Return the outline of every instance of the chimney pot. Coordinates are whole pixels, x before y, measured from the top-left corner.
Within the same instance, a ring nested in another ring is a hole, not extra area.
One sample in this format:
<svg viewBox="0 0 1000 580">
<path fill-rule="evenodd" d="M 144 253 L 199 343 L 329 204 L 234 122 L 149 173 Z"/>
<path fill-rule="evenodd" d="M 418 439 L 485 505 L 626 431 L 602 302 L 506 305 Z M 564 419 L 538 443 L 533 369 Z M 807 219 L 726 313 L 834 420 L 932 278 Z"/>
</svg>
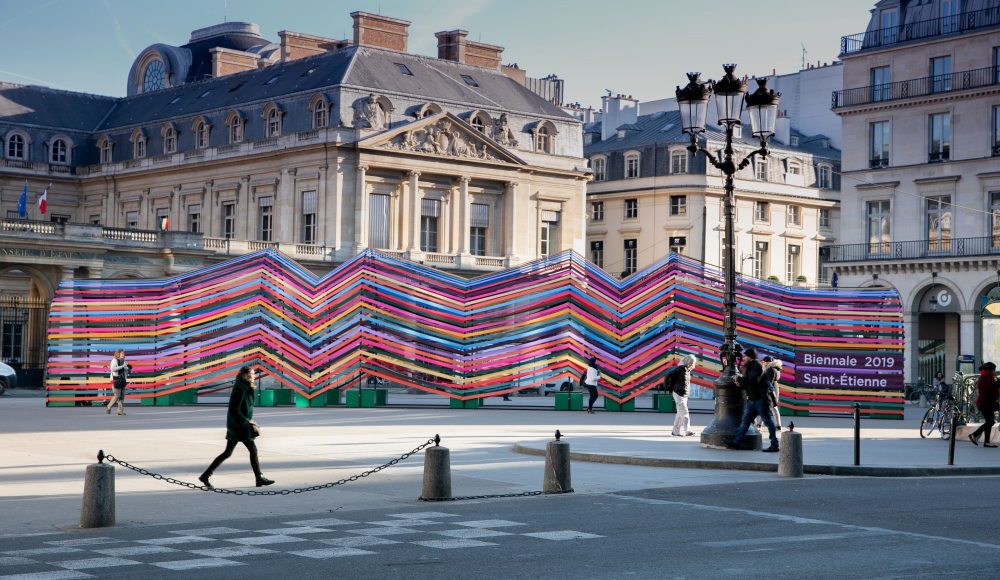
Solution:
<svg viewBox="0 0 1000 580">
<path fill-rule="evenodd" d="M 408 28 L 412 22 L 394 18 L 359 11 L 351 13 L 354 23 L 354 44 L 360 46 L 370 46 L 403 52 L 407 52 Z"/>
</svg>

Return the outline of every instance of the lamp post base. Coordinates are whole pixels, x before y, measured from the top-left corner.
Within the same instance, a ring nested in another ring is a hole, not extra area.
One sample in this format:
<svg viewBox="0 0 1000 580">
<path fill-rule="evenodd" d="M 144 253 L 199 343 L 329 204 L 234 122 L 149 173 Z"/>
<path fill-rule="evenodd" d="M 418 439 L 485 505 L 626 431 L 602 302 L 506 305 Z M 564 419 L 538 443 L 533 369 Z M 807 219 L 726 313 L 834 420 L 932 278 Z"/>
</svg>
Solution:
<svg viewBox="0 0 1000 580">
<path fill-rule="evenodd" d="M 736 385 L 732 380 L 732 376 L 721 375 L 715 384 L 715 415 L 712 423 L 701 432 L 700 447 L 710 449 L 734 449 L 726 446 L 724 442 L 733 439 L 736 435 L 739 429 L 746 406 L 746 396 L 744 390 Z M 762 437 L 752 424 L 737 450 L 762 450 Z"/>
</svg>

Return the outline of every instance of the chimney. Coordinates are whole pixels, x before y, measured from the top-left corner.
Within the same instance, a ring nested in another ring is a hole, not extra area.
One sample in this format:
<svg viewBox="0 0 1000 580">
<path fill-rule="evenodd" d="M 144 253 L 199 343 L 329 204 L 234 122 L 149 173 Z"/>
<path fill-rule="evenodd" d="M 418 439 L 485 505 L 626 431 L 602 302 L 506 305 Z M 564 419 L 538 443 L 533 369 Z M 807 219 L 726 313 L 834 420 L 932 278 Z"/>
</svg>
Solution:
<svg viewBox="0 0 1000 580">
<path fill-rule="evenodd" d="M 399 19 L 359 11 L 351 13 L 354 23 L 354 44 L 360 46 L 370 46 L 405 52 L 407 51 L 408 28 L 411 22 Z"/>
<path fill-rule="evenodd" d="M 212 77 L 217 78 L 244 71 L 258 68 L 258 56 L 254 54 L 226 48 L 214 47 L 210 49 L 212 61 Z"/>
<path fill-rule="evenodd" d="M 606 140 L 613 136 L 617 135 L 617 127 L 626 124 L 636 123 L 638 110 L 637 101 L 631 99 L 621 95 L 609 96 L 602 97 L 603 107 L 602 120 L 602 140 Z"/>
<path fill-rule="evenodd" d="M 278 35 L 280 39 L 280 62 L 285 62 L 337 49 L 350 44 L 352 41 L 343 41 L 289 31 L 279 31 Z"/>
<path fill-rule="evenodd" d="M 774 138 L 786 146 L 790 146 L 790 118 L 787 116 L 779 116 L 776 120 Z"/>
<path fill-rule="evenodd" d="M 526 82 L 526 69 L 519 69 L 516 65 L 501 65 L 501 72 L 510 78 L 518 82 L 521 86 L 525 86 Z"/>
<path fill-rule="evenodd" d="M 447 60 L 501 70 L 501 55 L 505 48 L 467 40 L 468 31 L 460 30 L 438 32 L 435 35 L 438 40 L 438 59 Z"/>
</svg>

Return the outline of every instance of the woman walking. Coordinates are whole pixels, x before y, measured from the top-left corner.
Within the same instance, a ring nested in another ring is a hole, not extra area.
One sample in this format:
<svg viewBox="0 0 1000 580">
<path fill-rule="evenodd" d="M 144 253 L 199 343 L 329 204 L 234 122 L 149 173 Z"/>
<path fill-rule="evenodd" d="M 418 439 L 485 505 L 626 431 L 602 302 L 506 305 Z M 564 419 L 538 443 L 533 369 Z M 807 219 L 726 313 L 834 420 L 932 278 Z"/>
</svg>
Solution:
<svg viewBox="0 0 1000 580">
<path fill-rule="evenodd" d="M 208 488 L 214 487 L 210 482 L 210 478 L 214 472 L 224 461 L 230 457 L 238 442 L 242 442 L 249 452 L 251 465 L 256 479 L 256 486 L 260 487 L 273 484 L 275 482 L 263 476 L 260 470 L 257 451 L 251 426 L 253 413 L 253 404 L 255 395 L 254 374 L 251 366 L 245 366 L 240 369 L 231 392 L 227 417 L 227 441 L 225 451 L 217 457 L 199 479 Z"/>
<path fill-rule="evenodd" d="M 768 396 L 770 400 L 770 411 L 776 430 L 781 431 L 781 425 L 779 407 L 779 382 L 783 365 L 782 361 L 765 355 L 762 360 L 764 362 L 765 376 L 771 386 Z M 762 418 L 758 417 L 755 421 L 755 425 L 758 430 L 762 427 Z"/>
<path fill-rule="evenodd" d="M 593 415 L 593 405 L 598 397 L 598 393 L 597 388 L 601 375 L 596 363 L 596 357 L 591 357 L 588 361 L 588 366 L 586 370 L 586 375 L 584 379 L 584 383 L 590 394 L 587 412 Z"/>
<path fill-rule="evenodd" d="M 994 415 L 998 408 L 998 402 L 1000 398 L 997 381 L 995 377 L 996 365 L 990 361 L 980 367 L 980 376 L 977 382 L 978 395 L 976 402 L 977 407 L 984 417 L 984 424 L 968 437 L 975 445 L 979 445 L 979 436 L 985 432 L 984 447 L 998 447 L 990 442 L 992 428 L 995 423 Z"/>
<path fill-rule="evenodd" d="M 688 399 L 690 391 L 690 380 L 691 372 L 696 364 L 696 358 L 692 355 L 687 355 L 682 358 L 677 367 L 668 374 L 666 379 L 673 388 L 673 398 L 676 408 L 676 416 L 672 431 L 672 436 L 692 436 L 696 434 L 690 430 L 690 416 L 688 406 Z"/>
<path fill-rule="evenodd" d="M 126 415 L 123 410 L 124 391 L 126 387 L 128 374 L 132 370 L 132 366 L 126 362 L 124 350 L 119 349 L 114 352 L 113 358 L 110 364 L 110 376 L 113 394 L 111 399 L 106 408 L 107 414 L 110 414 L 113 406 L 117 401 L 118 407 L 118 415 L 122 416 Z"/>
</svg>

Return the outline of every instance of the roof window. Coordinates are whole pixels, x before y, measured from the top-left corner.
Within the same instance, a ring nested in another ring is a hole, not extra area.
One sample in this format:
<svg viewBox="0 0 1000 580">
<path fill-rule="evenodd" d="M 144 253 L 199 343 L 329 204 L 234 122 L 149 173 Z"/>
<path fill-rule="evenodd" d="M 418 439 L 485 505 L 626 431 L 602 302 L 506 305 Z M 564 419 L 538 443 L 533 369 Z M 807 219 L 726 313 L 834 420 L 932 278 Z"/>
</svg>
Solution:
<svg viewBox="0 0 1000 580">
<path fill-rule="evenodd" d="M 198 97 L 199 99 L 203 98 L 207 96 L 211 93 L 211 90 L 208 90 L 203 93 Z"/>
<path fill-rule="evenodd" d="M 277 81 L 278 77 L 278 75 L 276 75 L 264 83 L 265 85 L 269 85 L 272 84 Z"/>
<path fill-rule="evenodd" d="M 239 84 L 232 88 L 229 92 L 233 92 L 239 89 L 246 84 L 244 83 L 239 83 Z"/>
<path fill-rule="evenodd" d="M 309 69 L 301 75 L 303 77 L 311 75 L 316 69 L 315 68 L 311 68 Z"/>
<path fill-rule="evenodd" d="M 470 76 L 465 75 L 461 75 L 462 79 L 470 86 L 477 87 L 479 86 L 475 80 Z"/>
<path fill-rule="evenodd" d="M 167 104 L 174 104 L 180 100 L 182 96 L 178 96 L 176 97 Z"/>
<path fill-rule="evenodd" d="M 403 64 L 397 63 L 395 63 L 395 65 L 402 74 L 413 76 L 413 74 L 407 66 Z"/>
</svg>

